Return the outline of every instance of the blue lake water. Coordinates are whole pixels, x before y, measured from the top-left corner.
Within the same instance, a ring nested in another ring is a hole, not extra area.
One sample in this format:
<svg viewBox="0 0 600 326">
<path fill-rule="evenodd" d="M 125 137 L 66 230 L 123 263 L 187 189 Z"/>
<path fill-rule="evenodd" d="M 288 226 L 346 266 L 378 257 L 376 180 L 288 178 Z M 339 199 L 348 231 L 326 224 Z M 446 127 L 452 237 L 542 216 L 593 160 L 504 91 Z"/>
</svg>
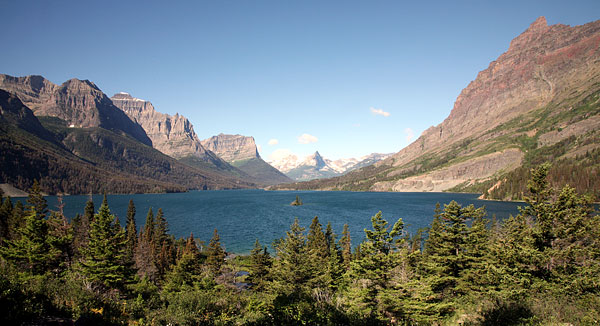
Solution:
<svg viewBox="0 0 600 326">
<path fill-rule="evenodd" d="M 155 214 L 158 208 L 162 208 L 169 225 L 169 232 L 176 237 L 186 237 L 193 233 L 195 238 L 208 242 L 212 236 L 214 229 L 218 229 L 222 244 L 228 252 L 247 253 L 251 250 L 256 238 L 264 245 L 270 245 L 273 240 L 284 236 L 296 217 L 302 226 L 308 228 L 314 216 L 318 216 L 323 228 L 330 221 L 336 234 L 341 234 L 344 224 L 349 224 L 353 246 L 364 240 L 364 229 L 371 226 L 370 218 L 381 210 L 384 218 L 392 225 L 400 217 L 405 223 L 405 229 L 412 234 L 420 228 L 427 227 L 432 220 L 436 203 L 446 204 L 453 200 L 463 205 L 473 204 L 477 207 L 485 205 L 489 217 L 495 214 L 498 219 L 503 219 L 518 213 L 517 206 L 523 206 L 523 203 L 487 201 L 477 200 L 477 194 L 433 193 L 344 192 L 298 191 L 228 190 L 226 191 L 193 191 L 185 193 L 159 194 L 108 195 L 108 202 L 112 213 L 119 217 L 122 224 L 124 224 L 129 199 L 133 199 L 136 207 L 136 222 L 139 229 L 143 226 L 148 209 L 152 207 Z M 70 218 L 83 211 L 89 196 L 64 196 L 64 214 Z M 49 208 L 56 210 L 57 197 L 47 197 Z M 298 194 L 305 205 L 299 206 L 289 206 Z M 102 200 L 102 196 L 94 194 L 93 199 L 97 210 Z"/>
</svg>

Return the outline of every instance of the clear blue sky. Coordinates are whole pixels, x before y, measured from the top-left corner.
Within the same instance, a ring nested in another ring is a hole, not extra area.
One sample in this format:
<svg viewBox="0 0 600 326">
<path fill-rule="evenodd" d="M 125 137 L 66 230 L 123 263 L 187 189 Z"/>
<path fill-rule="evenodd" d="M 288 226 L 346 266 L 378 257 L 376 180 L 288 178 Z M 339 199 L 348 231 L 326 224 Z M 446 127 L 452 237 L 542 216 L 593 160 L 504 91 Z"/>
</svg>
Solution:
<svg viewBox="0 0 600 326">
<path fill-rule="evenodd" d="M 2 18 L 0 58 L 0 73 L 19 76 L 39 74 L 58 84 L 74 77 L 94 81 L 109 97 L 120 90 L 151 101 L 159 111 L 171 114 L 179 113 L 189 118 L 201 140 L 222 132 L 254 136 L 265 159 L 277 148 L 304 155 L 318 150 L 327 158 L 355 157 L 374 152 L 395 152 L 408 145 L 407 134 L 412 131 L 415 140 L 422 131 L 447 117 L 459 92 L 508 47 L 511 40 L 522 32 L 539 16 L 545 16 L 550 24 L 580 25 L 600 18 L 600 1 L 384 1 L 195 1 L 171 3 L 164 1 L 1 1 Z M 309 143 L 301 144 L 298 138 L 304 134 L 315 136 L 302 138 Z M 278 145 L 268 145 L 270 139 L 278 139 Z"/>
</svg>

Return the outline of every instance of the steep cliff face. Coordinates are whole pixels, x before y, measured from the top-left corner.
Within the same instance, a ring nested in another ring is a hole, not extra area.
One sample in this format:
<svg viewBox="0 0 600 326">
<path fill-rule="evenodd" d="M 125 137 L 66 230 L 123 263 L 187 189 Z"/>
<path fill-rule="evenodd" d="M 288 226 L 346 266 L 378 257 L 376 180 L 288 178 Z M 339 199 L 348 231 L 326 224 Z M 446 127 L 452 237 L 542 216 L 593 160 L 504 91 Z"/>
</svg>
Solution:
<svg viewBox="0 0 600 326">
<path fill-rule="evenodd" d="M 19 97 L 21 101 L 33 111 L 36 116 L 47 116 L 56 117 L 65 121 L 73 127 L 86 128 L 99 127 L 119 133 L 128 135 L 149 146 L 153 145 L 142 127 L 133 121 L 118 108 L 112 102 L 95 84 L 87 80 L 72 79 L 59 86 L 54 84 L 40 76 L 14 77 L 6 75 L 0 75 L 0 88 L 12 93 Z"/>
<path fill-rule="evenodd" d="M 187 118 L 178 114 L 173 116 L 156 111 L 151 102 L 136 98 L 127 93 L 121 92 L 111 97 L 112 102 L 143 128 L 152 141 L 153 147 L 165 154 L 177 159 L 192 156 L 210 162 L 220 160 L 215 154 L 207 151 L 201 144 L 194 130 L 192 125 Z"/>
<path fill-rule="evenodd" d="M 206 147 L 209 150 L 215 153 L 227 162 L 231 162 L 251 159 L 254 158 L 260 158 L 254 138 L 240 135 L 227 135 L 222 133 L 218 135 L 202 141 L 202 145 Z"/>
<path fill-rule="evenodd" d="M 416 141 L 392 156 L 371 166 L 350 173 L 344 176 L 295 186 L 302 189 L 334 189 L 390 191 L 442 191 L 457 187 L 462 188 L 504 179 L 506 175 L 517 169 L 527 171 L 530 166 L 544 160 L 559 160 L 597 149 L 600 145 L 600 101 L 600 21 L 573 27 L 559 24 L 548 26 L 545 17 L 540 17 L 526 30 L 512 41 L 507 51 L 490 64 L 459 95 L 449 116 L 440 124 L 426 130 Z M 593 168 L 598 162 L 587 162 L 586 166 Z"/>
<path fill-rule="evenodd" d="M 257 182 L 267 185 L 272 185 L 291 182 L 293 180 L 266 162 L 260 156 L 254 138 L 240 135 L 227 135 L 222 133 L 218 135 L 202 141 L 202 145 L 207 149 L 215 153 L 221 158 L 252 177 Z"/>
</svg>

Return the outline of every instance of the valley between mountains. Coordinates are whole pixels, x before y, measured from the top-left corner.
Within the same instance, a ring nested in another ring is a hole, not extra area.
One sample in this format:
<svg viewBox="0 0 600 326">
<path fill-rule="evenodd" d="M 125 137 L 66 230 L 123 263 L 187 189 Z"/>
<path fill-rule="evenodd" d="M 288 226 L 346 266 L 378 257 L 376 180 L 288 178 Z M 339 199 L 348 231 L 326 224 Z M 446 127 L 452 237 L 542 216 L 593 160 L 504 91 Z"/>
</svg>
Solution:
<svg viewBox="0 0 600 326">
<path fill-rule="evenodd" d="M 6 190 L 28 189 L 36 179 L 45 193 L 87 194 L 108 191 L 122 193 L 185 191 L 195 189 L 228 189 L 259 188 L 297 190 L 397 191 L 403 192 L 440 191 L 477 192 L 487 199 L 522 199 L 529 169 L 546 161 L 553 163 L 548 175 L 553 186 L 571 185 L 581 192 L 600 196 L 600 20 L 575 27 L 558 24 L 549 26 L 543 16 L 510 43 L 507 51 L 488 65 L 459 95 L 449 116 L 441 123 L 428 129 L 410 145 L 393 154 L 376 154 L 342 160 L 329 160 L 317 152 L 306 158 L 290 157 L 268 162 L 261 157 L 253 136 L 220 134 L 201 140 L 188 119 L 178 114 L 172 115 L 159 112 L 150 101 L 136 98 L 124 91 L 108 98 L 92 81 L 72 79 L 58 86 L 41 76 L 16 77 L 0 74 L 0 181 Z"/>
</svg>

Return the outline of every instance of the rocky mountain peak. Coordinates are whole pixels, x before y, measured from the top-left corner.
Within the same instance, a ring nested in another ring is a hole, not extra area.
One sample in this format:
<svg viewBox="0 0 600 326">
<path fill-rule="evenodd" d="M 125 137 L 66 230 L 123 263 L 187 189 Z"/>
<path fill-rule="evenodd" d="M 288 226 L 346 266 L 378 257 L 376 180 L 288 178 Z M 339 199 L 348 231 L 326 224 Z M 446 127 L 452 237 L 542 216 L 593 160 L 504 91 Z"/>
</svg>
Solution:
<svg viewBox="0 0 600 326">
<path fill-rule="evenodd" d="M 177 114 L 173 116 L 156 111 L 151 102 L 134 97 L 130 94 L 125 92 L 120 92 L 111 97 L 112 102 L 133 120 L 142 126 L 152 141 L 153 147 L 165 154 L 178 159 L 186 157 L 192 157 L 199 158 L 204 161 L 220 161 L 214 154 L 207 151 L 201 144 L 189 120 L 183 116 Z"/>
<path fill-rule="evenodd" d="M 254 138 L 250 136 L 236 135 L 229 135 L 221 133 L 218 135 L 202 141 L 202 145 L 207 149 L 213 152 L 227 162 L 231 162 L 256 158 L 260 158 Z"/>
<path fill-rule="evenodd" d="M 120 92 L 116 94 L 115 94 L 110 98 L 113 99 L 118 99 L 123 100 L 134 99 L 129 93 L 125 92 Z"/>
<path fill-rule="evenodd" d="M 92 82 L 88 80 L 81 80 L 76 78 L 72 78 L 61 85 L 61 88 L 65 88 L 70 90 L 89 91 L 91 90 L 96 91 L 101 93 L 100 89 Z M 101 94 L 105 96 L 103 93 Z M 101 96 L 100 94 L 97 95 Z"/>
<path fill-rule="evenodd" d="M 533 43 L 538 42 L 544 33 L 548 32 L 552 28 L 548 25 L 545 17 L 541 16 L 534 21 L 526 30 L 517 37 L 511 41 L 508 52 L 513 52 L 525 49 Z"/>
<path fill-rule="evenodd" d="M 115 107 L 109 98 L 92 82 L 88 80 L 71 79 L 58 86 L 40 76 L 13 77 L 6 75 L 0 75 L 0 87 L 14 94 L 38 116 L 49 116 L 56 117 L 65 121 L 70 125 L 81 128 L 88 128 L 101 127 L 122 134 L 127 134 L 141 142 L 147 145 L 151 145 L 151 141 L 141 127 L 129 119 L 122 111 Z"/>
<path fill-rule="evenodd" d="M 318 151 L 316 151 L 313 155 L 309 156 L 305 162 L 305 164 L 314 166 L 318 168 L 322 168 L 328 166 L 328 165 Z"/>
<path fill-rule="evenodd" d="M 546 31 L 548 28 L 547 20 L 544 16 L 540 16 L 532 23 L 526 31 L 531 33 L 542 32 Z"/>
</svg>

